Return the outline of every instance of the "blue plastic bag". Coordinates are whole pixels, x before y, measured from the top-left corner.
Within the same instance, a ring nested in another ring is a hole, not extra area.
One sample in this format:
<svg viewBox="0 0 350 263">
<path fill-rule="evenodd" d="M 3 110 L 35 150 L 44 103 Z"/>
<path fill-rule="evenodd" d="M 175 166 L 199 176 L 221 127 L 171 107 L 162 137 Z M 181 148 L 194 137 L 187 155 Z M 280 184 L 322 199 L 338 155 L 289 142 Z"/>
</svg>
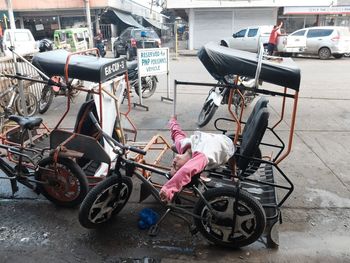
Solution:
<svg viewBox="0 0 350 263">
<path fill-rule="evenodd" d="M 148 229 L 158 221 L 159 217 L 158 213 L 157 213 L 153 210 L 149 208 L 145 208 L 139 212 L 139 216 L 138 227 L 143 230 L 146 229 Z"/>
</svg>

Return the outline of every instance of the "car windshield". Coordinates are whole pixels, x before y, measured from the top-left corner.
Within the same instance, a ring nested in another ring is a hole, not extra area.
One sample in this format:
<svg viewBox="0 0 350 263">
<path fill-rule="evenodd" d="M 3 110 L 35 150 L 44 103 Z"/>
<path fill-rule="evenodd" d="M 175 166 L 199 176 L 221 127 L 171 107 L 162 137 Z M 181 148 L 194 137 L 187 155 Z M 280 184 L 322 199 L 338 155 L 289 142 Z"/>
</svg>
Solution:
<svg viewBox="0 0 350 263">
<path fill-rule="evenodd" d="M 149 38 L 157 39 L 159 38 L 155 31 L 149 30 L 134 30 L 134 37 L 137 38 L 141 38 L 141 32 L 145 32 L 146 33 L 146 37 Z"/>
<path fill-rule="evenodd" d="M 26 32 L 15 32 L 15 41 L 19 41 L 24 42 L 32 40 L 30 39 L 30 35 Z"/>
</svg>

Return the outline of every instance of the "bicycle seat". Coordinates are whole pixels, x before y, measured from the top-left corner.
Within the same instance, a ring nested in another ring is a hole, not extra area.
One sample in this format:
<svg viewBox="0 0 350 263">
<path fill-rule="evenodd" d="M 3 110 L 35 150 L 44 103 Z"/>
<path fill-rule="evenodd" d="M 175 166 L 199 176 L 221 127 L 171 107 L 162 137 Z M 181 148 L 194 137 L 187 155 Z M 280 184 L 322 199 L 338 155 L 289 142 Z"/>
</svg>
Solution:
<svg viewBox="0 0 350 263">
<path fill-rule="evenodd" d="M 39 126 L 42 122 L 43 121 L 42 118 L 32 117 L 26 117 L 15 115 L 11 115 L 10 117 L 9 115 L 9 120 L 13 121 L 17 123 L 22 127 L 20 128 L 31 130 Z"/>
</svg>

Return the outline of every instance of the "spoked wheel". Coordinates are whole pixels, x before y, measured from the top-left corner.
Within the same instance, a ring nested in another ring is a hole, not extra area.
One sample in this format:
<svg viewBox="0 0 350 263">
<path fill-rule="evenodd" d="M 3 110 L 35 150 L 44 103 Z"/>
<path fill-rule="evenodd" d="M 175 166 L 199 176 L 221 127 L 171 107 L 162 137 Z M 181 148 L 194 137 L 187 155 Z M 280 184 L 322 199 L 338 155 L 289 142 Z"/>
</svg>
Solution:
<svg viewBox="0 0 350 263">
<path fill-rule="evenodd" d="M 27 93 L 24 93 L 26 109 L 27 109 L 27 116 L 32 116 L 36 114 L 38 110 L 38 103 L 37 99 L 34 94 L 29 92 L 30 93 L 25 92 Z M 24 111 L 22 106 L 22 102 L 20 96 L 17 96 L 15 104 L 16 110 L 17 111 L 19 115 L 24 116 Z"/>
<path fill-rule="evenodd" d="M 331 55 L 331 53 L 330 49 L 326 47 L 322 47 L 319 51 L 318 54 L 320 59 L 325 60 L 325 59 L 329 59 Z"/>
<path fill-rule="evenodd" d="M 195 218 L 194 222 L 197 228 L 202 234 L 206 238 L 211 242 L 217 245 L 233 248 L 237 248 L 249 245 L 257 240 L 261 236 L 264 231 L 266 223 L 266 218 L 264 210 L 259 202 L 247 192 L 241 189 L 239 193 L 238 199 L 236 202 L 236 193 L 237 189 L 233 188 L 220 187 L 207 190 L 204 194 L 204 197 L 213 209 L 211 210 L 202 199 L 199 200 L 195 207 L 194 213 L 201 218 Z M 235 210 L 235 205 L 237 206 Z"/>
<path fill-rule="evenodd" d="M 54 93 L 50 85 L 45 85 L 42 91 L 41 96 L 39 102 L 39 113 L 42 114 L 46 112 L 49 108 L 52 103 L 54 95 Z"/>
<path fill-rule="evenodd" d="M 119 58 L 120 55 L 119 54 L 116 47 L 114 49 L 114 56 L 115 58 Z"/>
<path fill-rule="evenodd" d="M 114 175 L 107 178 L 94 187 L 88 194 L 84 200 L 80 208 L 79 213 L 79 221 L 82 226 L 88 228 L 96 228 L 106 223 L 124 207 L 128 200 L 132 191 L 132 182 L 129 177 L 121 176 L 122 184 L 120 187 L 119 183 L 119 177 Z"/>
<path fill-rule="evenodd" d="M 156 91 L 157 83 L 156 78 L 153 76 L 146 76 L 148 77 L 143 77 L 141 78 L 142 88 L 142 98 L 148 98 L 152 96 L 155 92 Z M 138 85 L 135 85 L 135 91 L 138 96 L 140 96 L 139 93 Z"/>
<path fill-rule="evenodd" d="M 218 107 L 219 106 L 215 105 L 214 101 L 211 99 L 208 100 L 210 94 L 209 94 L 205 101 L 205 102 L 199 114 L 198 119 L 198 123 L 197 123 L 199 127 L 203 127 L 211 120 L 215 113 Z M 210 92 L 215 92 L 214 90 Z"/>
<path fill-rule="evenodd" d="M 39 162 L 39 169 L 35 176 L 36 180 L 43 182 L 41 183 L 37 183 L 38 190 L 49 200 L 57 205 L 67 207 L 73 207 L 80 204 L 82 202 L 88 191 L 88 183 L 84 173 L 78 165 L 70 159 L 66 158 L 58 158 L 56 165 L 52 157 L 47 157 Z"/>
</svg>

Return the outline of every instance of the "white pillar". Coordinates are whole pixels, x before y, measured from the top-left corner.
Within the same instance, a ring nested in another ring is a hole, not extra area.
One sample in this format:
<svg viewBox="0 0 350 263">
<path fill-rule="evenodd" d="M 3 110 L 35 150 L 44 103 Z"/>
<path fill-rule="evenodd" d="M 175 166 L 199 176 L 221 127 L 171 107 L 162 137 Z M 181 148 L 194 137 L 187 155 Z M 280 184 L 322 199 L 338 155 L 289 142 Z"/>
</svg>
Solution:
<svg viewBox="0 0 350 263">
<path fill-rule="evenodd" d="M 189 37 L 188 42 L 189 40 L 189 47 L 188 45 L 189 50 L 193 50 L 194 48 L 194 9 L 191 8 L 189 11 L 189 16 L 188 14 L 189 21 L 189 25 L 188 23 L 189 29 Z"/>
<path fill-rule="evenodd" d="M 16 27 L 14 17 L 13 9 L 12 4 L 12 0 L 7 0 L 7 4 L 8 12 L 9 16 L 10 26 L 11 29 L 15 29 Z"/>
<path fill-rule="evenodd" d="M 89 0 L 85 0 L 86 14 L 88 28 L 89 34 L 89 48 L 93 48 L 93 40 L 92 25 L 91 20 L 90 5 Z"/>
</svg>

